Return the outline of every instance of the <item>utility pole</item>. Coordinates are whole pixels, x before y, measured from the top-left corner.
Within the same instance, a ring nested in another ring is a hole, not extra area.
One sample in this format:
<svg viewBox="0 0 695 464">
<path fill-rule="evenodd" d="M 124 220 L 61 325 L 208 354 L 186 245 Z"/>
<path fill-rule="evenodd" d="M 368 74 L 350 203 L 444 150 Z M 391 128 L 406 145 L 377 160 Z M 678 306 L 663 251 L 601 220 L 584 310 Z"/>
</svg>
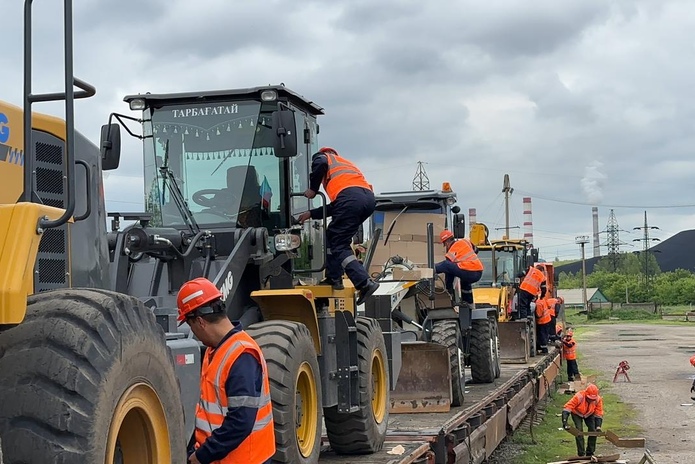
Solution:
<svg viewBox="0 0 695 464">
<path fill-rule="evenodd" d="M 509 210 L 509 198 L 514 190 L 510 185 L 509 175 L 505 173 L 504 178 L 504 182 L 502 191 L 505 195 L 505 239 L 509 239 L 510 235 Z"/>
<path fill-rule="evenodd" d="M 586 275 L 585 250 L 585 244 L 589 242 L 589 236 L 583 235 L 575 237 L 575 242 L 580 245 L 581 249 L 582 269 L 582 290 L 583 304 L 584 310 L 588 312 L 587 292 Z"/>
<path fill-rule="evenodd" d="M 658 229 L 660 228 L 656 226 L 649 226 L 647 220 L 647 213 L 645 210 L 644 215 L 644 225 L 640 227 L 634 227 L 633 230 L 643 230 L 643 238 L 639 239 L 633 239 L 634 242 L 643 242 L 643 247 L 642 252 L 644 259 L 644 282 L 648 297 L 650 294 L 650 275 L 649 268 L 650 242 L 655 241 L 661 241 L 657 238 L 651 238 L 648 231 Z"/>
<path fill-rule="evenodd" d="M 417 161 L 417 169 L 415 175 L 413 179 L 413 190 L 416 191 L 429 190 L 430 186 L 429 179 L 425 170 L 423 161 Z"/>
</svg>

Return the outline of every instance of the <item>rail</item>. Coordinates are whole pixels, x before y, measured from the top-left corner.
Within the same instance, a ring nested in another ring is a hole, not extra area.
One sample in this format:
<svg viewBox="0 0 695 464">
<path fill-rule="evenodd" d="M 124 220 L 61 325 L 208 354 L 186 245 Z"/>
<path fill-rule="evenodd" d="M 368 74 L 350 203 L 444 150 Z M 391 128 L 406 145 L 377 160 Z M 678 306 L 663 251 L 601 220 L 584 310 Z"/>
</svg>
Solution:
<svg viewBox="0 0 695 464">
<path fill-rule="evenodd" d="M 508 379 L 469 406 L 449 416 L 438 413 L 431 413 L 430 418 L 441 417 L 442 423 L 429 427 L 425 424 L 417 430 L 406 430 L 396 425 L 390 425 L 384 446 L 384 450 L 392 450 L 399 445 L 403 446 L 402 454 L 396 455 L 386 452 L 382 458 L 375 456 L 362 456 L 338 457 L 322 456 L 321 463 L 338 462 L 362 462 L 392 464 L 452 464 L 456 463 L 479 464 L 489 458 L 505 437 L 512 434 L 521 424 L 529 413 L 533 413 L 539 402 L 549 394 L 560 372 L 560 351 L 554 348 L 549 354 L 533 359 L 533 364 L 519 368 Z M 398 414 L 391 419 L 398 421 Z"/>
</svg>

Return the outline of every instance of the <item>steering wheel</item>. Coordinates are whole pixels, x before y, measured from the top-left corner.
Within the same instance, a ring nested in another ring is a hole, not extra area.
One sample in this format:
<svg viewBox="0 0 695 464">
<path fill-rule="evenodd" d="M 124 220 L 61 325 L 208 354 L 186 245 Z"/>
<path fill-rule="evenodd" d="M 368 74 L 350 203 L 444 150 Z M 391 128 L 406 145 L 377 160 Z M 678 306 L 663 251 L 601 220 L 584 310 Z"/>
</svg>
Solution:
<svg viewBox="0 0 695 464">
<path fill-rule="evenodd" d="M 232 209 L 233 205 L 238 204 L 237 196 L 226 189 L 202 189 L 192 194 L 192 201 L 201 206 L 214 209 L 220 209 L 227 210 Z"/>
</svg>

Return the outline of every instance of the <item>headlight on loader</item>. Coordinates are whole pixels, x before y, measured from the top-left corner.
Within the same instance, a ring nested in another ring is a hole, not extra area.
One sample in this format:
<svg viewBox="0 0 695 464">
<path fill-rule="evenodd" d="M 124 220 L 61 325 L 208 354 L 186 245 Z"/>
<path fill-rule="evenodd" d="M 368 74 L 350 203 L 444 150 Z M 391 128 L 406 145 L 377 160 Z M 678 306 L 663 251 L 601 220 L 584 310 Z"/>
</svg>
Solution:
<svg viewBox="0 0 695 464">
<path fill-rule="evenodd" d="M 294 234 L 288 233 L 282 233 L 274 236 L 275 249 L 278 251 L 290 251 L 299 248 L 301 244 L 301 240 L 299 236 Z"/>
</svg>

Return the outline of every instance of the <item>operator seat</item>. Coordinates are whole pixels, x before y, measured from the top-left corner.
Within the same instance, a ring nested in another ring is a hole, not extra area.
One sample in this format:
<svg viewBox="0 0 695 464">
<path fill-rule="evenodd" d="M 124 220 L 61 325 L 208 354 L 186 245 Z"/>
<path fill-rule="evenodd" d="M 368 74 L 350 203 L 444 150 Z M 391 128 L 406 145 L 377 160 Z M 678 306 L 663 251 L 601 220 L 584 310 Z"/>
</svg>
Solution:
<svg viewBox="0 0 695 464">
<path fill-rule="evenodd" d="M 260 182 L 254 165 L 241 165 L 230 167 L 227 171 L 227 188 L 229 192 L 240 192 L 240 198 L 239 215 L 237 221 L 240 227 L 262 227 Z"/>
</svg>

